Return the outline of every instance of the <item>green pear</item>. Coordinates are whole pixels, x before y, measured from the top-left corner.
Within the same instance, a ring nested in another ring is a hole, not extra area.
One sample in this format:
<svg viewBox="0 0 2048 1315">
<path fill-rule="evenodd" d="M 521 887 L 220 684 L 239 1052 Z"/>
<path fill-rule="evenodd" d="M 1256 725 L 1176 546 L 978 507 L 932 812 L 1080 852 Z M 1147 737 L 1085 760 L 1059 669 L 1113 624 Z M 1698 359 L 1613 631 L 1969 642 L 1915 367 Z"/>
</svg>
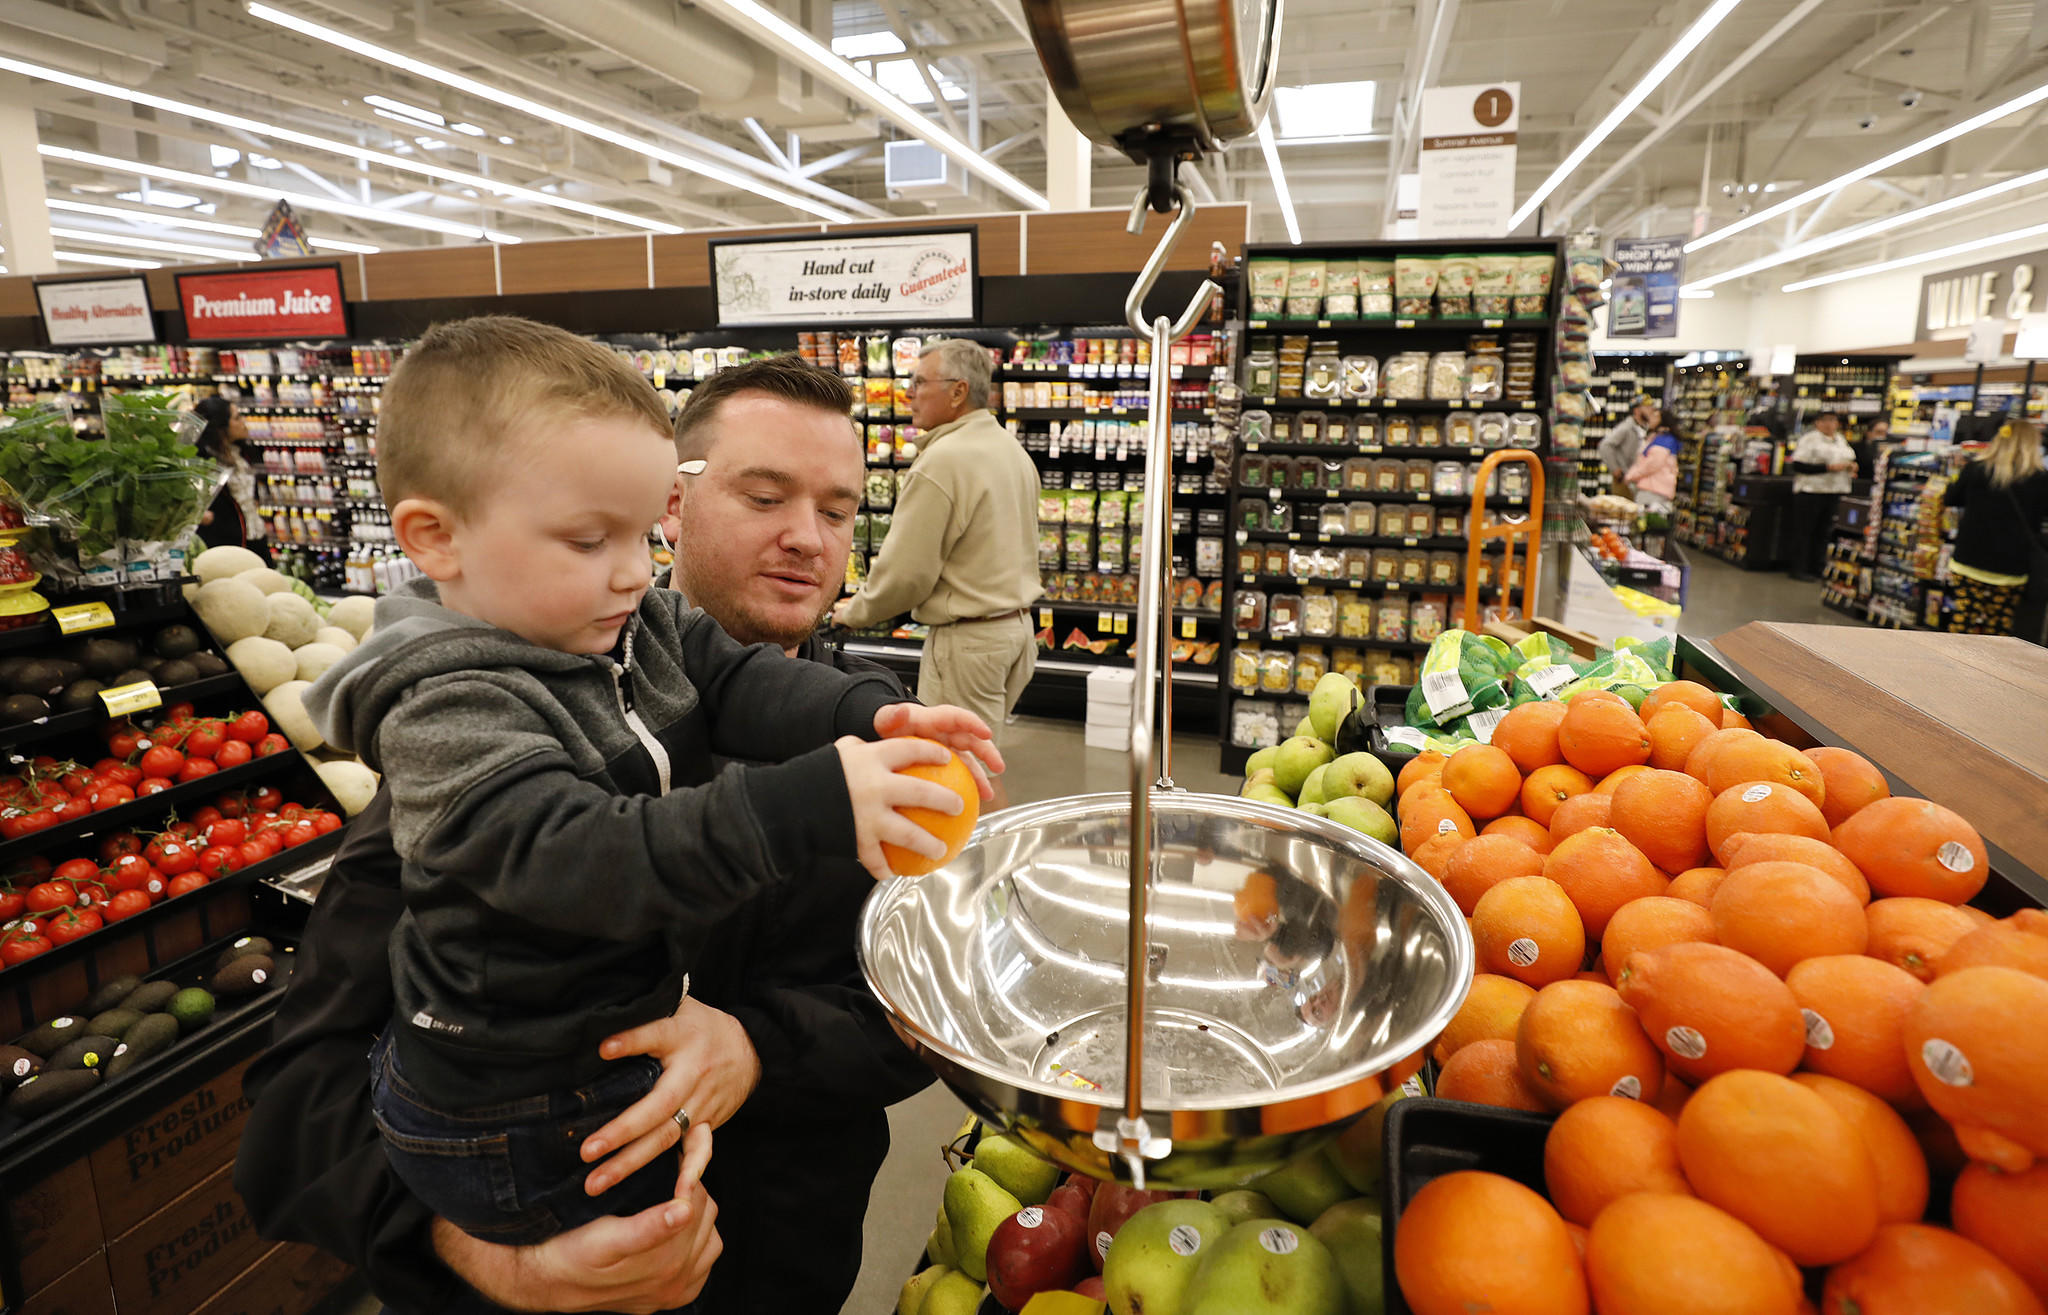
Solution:
<svg viewBox="0 0 2048 1315">
<path fill-rule="evenodd" d="M 1276 779 L 1274 771 L 1268 766 L 1248 775 L 1240 791 L 1241 796 L 1247 793 L 1252 787 L 1260 785 L 1272 785 Z"/>
<path fill-rule="evenodd" d="M 1282 1221 L 1255 1220 L 1234 1226 L 1220 1241 L 1210 1247 L 1189 1288 L 1183 1315 L 1345 1315 L 1347 1299 L 1342 1273 L 1328 1248 L 1307 1230 Z"/>
<path fill-rule="evenodd" d="M 1383 1315 L 1385 1308 L 1385 1282 L 1381 1216 L 1377 1203 L 1360 1198 L 1332 1206 L 1310 1226 L 1310 1234 L 1326 1246 L 1336 1263 L 1349 1298 L 1348 1315 Z"/>
<path fill-rule="evenodd" d="M 1324 783 L 1329 764 L 1317 767 L 1309 773 L 1297 795 L 1297 807 L 1323 803 L 1326 799 Z"/>
<path fill-rule="evenodd" d="M 1248 1185 L 1267 1195 L 1283 1216 L 1305 1225 L 1312 1222 L 1330 1206 L 1355 1194 L 1319 1144 L 1313 1149 L 1297 1156 L 1279 1170 L 1256 1180 Z"/>
<path fill-rule="evenodd" d="M 1247 758 L 1244 770 L 1249 777 L 1261 770 L 1270 768 L 1278 750 L 1277 744 L 1256 750 Z"/>
<path fill-rule="evenodd" d="M 1302 786 L 1313 771 L 1331 761 L 1334 756 L 1331 746 L 1311 736 L 1296 736 L 1280 745 L 1274 761 L 1275 785 L 1291 796 L 1298 795 Z"/>
<path fill-rule="evenodd" d="M 1024 1205 L 1042 1205 L 1059 1182 L 1061 1171 L 1059 1167 L 1041 1158 L 1019 1139 L 1010 1135 L 983 1137 L 977 1146 L 971 1163 Z"/>
<path fill-rule="evenodd" d="M 1402 1098 L 1404 1093 L 1397 1089 L 1383 1098 L 1351 1124 L 1327 1149 L 1331 1160 L 1349 1185 L 1360 1194 L 1369 1195 L 1376 1193 L 1385 1171 L 1384 1127 L 1388 1109 L 1394 1101 Z"/>
<path fill-rule="evenodd" d="M 1248 787 L 1243 793 L 1243 798 L 1271 804 L 1281 808 L 1290 809 L 1294 807 L 1294 798 L 1274 784 L 1261 784 Z"/>
<path fill-rule="evenodd" d="M 986 1280 L 986 1254 L 989 1243 L 997 1227 L 1022 1207 L 1017 1198 L 982 1171 L 970 1165 L 955 1171 L 948 1177 L 944 1190 L 944 1206 L 960 1271 L 978 1283 Z"/>
<path fill-rule="evenodd" d="M 949 1266 L 933 1265 L 909 1279 L 901 1290 L 896 1307 L 897 1315 L 917 1315 L 929 1291 L 944 1275 L 955 1272 Z"/>
<path fill-rule="evenodd" d="M 1212 1199 L 1211 1203 L 1224 1213 L 1233 1226 L 1254 1219 L 1279 1218 L 1277 1209 L 1264 1193 L 1250 1189 L 1236 1189 L 1220 1193 Z"/>
<path fill-rule="evenodd" d="M 1322 676 L 1314 687 L 1310 699 L 1310 720 L 1316 737 L 1334 743 L 1342 723 L 1364 700 L 1355 678 L 1338 672 L 1330 672 Z"/>
<path fill-rule="evenodd" d="M 1399 836 L 1398 826 L 1384 808 L 1370 800 L 1359 796 L 1347 796 L 1336 799 L 1325 805 L 1325 815 L 1332 820 L 1353 828 L 1376 840 L 1389 845 L 1397 845 Z"/>
<path fill-rule="evenodd" d="M 1186 1289 L 1200 1263 L 1203 1252 L 1230 1231 L 1231 1223 L 1215 1205 L 1197 1200 L 1169 1200 L 1148 1205 L 1130 1217 L 1117 1232 L 1104 1260 L 1103 1277 L 1107 1297 L 1114 1315 L 1180 1315 Z"/>
<path fill-rule="evenodd" d="M 1312 717 L 1304 716 L 1297 724 L 1294 730 L 1294 736 L 1300 738 L 1317 738 Z"/>
<path fill-rule="evenodd" d="M 1317 802 L 1308 804 L 1297 804 L 1297 811 L 1301 811 L 1317 817 L 1328 817 L 1326 806 Z"/>
<path fill-rule="evenodd" d="M 1366 799 L 1385 809 L 1394 798 L 1395 777 L 1388 767 L 1370 752 L 1354 752 L 1334 759 L 1323 771 L 1323 802 L 1327 803 L 1343 797 L 1358 797 Z"/>
<path fill-rule="evenodd" d="M 961 1271 L 954 1269 L 940 1276 L 929 1289 L 917 1315 L 975 1315 L 981 1304 L 985 1291 L 983 1284 Z"/>
<path fill-rule="evenodd" d="M 958 1267 L 958 1254 L 953 1239 L 951 1226 L 942 1203 L 938 1209 L 936 1225 L 928 1238 L 926 1255 L 934 1266 Z"/>
</svg>

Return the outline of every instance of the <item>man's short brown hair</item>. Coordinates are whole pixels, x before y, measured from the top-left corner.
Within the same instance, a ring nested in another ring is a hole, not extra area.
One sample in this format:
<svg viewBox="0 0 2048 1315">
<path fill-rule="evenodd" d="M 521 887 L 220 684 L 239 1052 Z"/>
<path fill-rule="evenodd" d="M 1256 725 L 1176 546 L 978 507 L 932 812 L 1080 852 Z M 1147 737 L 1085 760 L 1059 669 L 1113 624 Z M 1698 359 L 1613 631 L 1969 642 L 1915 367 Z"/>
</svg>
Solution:
<svg viewBox="0 0 2048 1315">
<path fill-rule="evenodd" d="M 609 348 L 557 327 L 518 317 L 493 315 L 435 324 L 407 351 L 383 391 L 377 428 L 378 482 L 387 506 L 407 497 L 432 497 L 465 514 L 488 484 L 486 473 L 509 439 L 547 431 L 575 418 L 641 420 L 657 435 L 669 431 L 668 411 L 649 382 Z"/>
<path fill-rule="evenodd" d="M 711 424 L 719 407 L 736 395 L 749 392 L 763 393 L 794 404 L 812 407 L 850 417 L 854 396 L 851 388 L 838 374 L 809 365 L 796 355 L 787 354 L 768 357 L 723 369 L 696 385 L 689 400 L 675 418 L 673 430 L 679 462 L 705 458 L 712 441 Z"/>
</svg>

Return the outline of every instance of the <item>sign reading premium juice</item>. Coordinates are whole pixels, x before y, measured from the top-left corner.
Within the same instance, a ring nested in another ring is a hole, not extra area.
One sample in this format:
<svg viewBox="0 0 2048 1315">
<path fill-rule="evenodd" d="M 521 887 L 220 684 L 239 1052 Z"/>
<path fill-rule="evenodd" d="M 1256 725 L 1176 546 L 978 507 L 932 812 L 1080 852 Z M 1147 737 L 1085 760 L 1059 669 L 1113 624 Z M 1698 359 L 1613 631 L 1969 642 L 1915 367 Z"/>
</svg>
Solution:
<svg viewBox="0 0 2048 1315">
<path fill-rule="evenodd" d="M 349 331 L 339 264 L 270 269 L 258 268 L 217 273 L 177 274 L 178 294 L 189 342 L 220 342 L 344 338 Z"/>
</svg>

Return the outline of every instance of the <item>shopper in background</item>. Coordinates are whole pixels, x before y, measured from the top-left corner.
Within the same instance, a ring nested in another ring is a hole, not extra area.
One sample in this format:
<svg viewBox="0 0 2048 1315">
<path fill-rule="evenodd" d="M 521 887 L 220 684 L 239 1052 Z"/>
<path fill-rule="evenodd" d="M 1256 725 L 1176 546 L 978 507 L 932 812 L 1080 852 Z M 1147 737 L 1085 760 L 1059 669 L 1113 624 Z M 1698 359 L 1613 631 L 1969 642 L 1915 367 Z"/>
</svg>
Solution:
<svg viewBox="0 0 2048 1315">
<path fill-rule="evenodd" d="M 1638 396 L 1632 402 L 1628 413 L 1612 425 L 1598 446 L 1598 454 L 1615 482 L 1616 489 L 1624 494 L 1628 492 L 1627 472 L 1635 465 L 1652 426 L 1657 423 L 1659 411 L 1646 397 Z"/>
<path fill-rule="evenodd" d="M 194 443 L 201 455 L 222 465 L 228 479 L 201 520 L 198 535 L 209 546 L 243 546 L 270 560 L 267 527 L 254 500 L 254 471 L 242 456 L 238 445 L 249 436 L 238 407 L 227 397 L 211 396 L 200 399 L 192 409 L 206 424 Z"/>
<path fill-rule="evenodd" d="M 1625 482 L 1632 488 L 1635 500 L 1645 511 L 1667 514 L 1671 511 L 1677 487 L 1679 438 L 1675 432 L 1670 412 L 1658 410 L 1653 431 L 1644 443 L 1636 460 L 1625 473 Z"/>
<path fill-rule="evenodd" d="M 872 881 L 849 864 L 799 874 L 720 921 L 693 975 L 691 995 L 673 1017 L 649 1026 L 664 1045 L 695 1045 L 689 1071 L 670 1070 L 630 1127 L 599 1133 L 624 1142 L 646 1125 L 672 1140 L 676 1106 L 717 1127 L 716 1152 L 702 1181 L 681 1186 L 682 1222 L 671 1226 L 659 1211 L 599 1220 L 530 1248 L 483 1243 L 436 1219 L 390 1172 L 371 1113 L 364 1042 L 392 1007 L 388 944 L 402 907 L 386 791 L 355 821 L 320 894 L 268 1051 L 251 1069 L 246 1091 L 256 1101 L 237 1166 L 237 1182 L 263 1235 L 316 1243 L 361 1267 L 389 1309 L 410 1313 L 503 1309 L 661 1311 L 697 1298 L 693 1311 L 838 1310 L 858 1277 L 867 1194 L 889 1147 L 885 1106 L 924 1088 L 932 1075 L 897 1039 L 854 963 L 855 918 Z M 882 668 L 817 645 L 812 628 L 844 575 L 863 460 L 840 379 L 784 358 L 725 371 L 698 388 L 676 428 L 677 455 L 705 464 L 672 491 L 662 530 L 685 545 L 675 583 L 743 643 L 772 643 L 791 656 L 893 681 Z M 788 1263 L 788 1227 L 802 1217 L 804 1262 Z M 814 580 L 811 598 L 791 603 L 790 576 Z"/>
<path fill-rule="evenodd" d="M 1856 453 L 1841 435 L 1841 417 L 1834 411 L 1824 411 L 1816 416 L 1813 427 L 1799 437 L 1790 459 L 1794 471 L 1788 571 L 1794 580 L 1818 581 L 1836 508 L 1841 496 L 1849 492 L 1856 465 Z"/>
<path fill-rule="evenodd" d="M 1866 426 L 1860 440 L 1851 443 L 1856 455 L 1856 479 L 1866 481 L 1874 480 L 1876 461 L 1883 447 L 1889 443 L 1889 423 L 1887 419 L 1880 417 L 1874 419 Z"/>
<path fill-rule="evenodd" d="M 919 429 L 918 454 L 898 487 L 891 528 L 860 592 L 837 606 L 832 617 L 838 625 L 864 629 L 906 612 L 931 628 L 922 651 L 918 695 L 923 702 L 956 704 L 978 715 L 997 735 L 1035 669 L 1036 641 L 1026 609 L 1042 595 L 1036 541 L 1039 476 L 1023 446 L 988 412 L 992 358 L 986 348 L 969 340 L 947 339 L 926 345 L 909 385 L 913 420 Z M 1006 802 L 998 780 L 996 807 Z"/>
<path fill-rule="evenodd" d="M 2048 564 L 2048 549 L 2043 546 L 2041 527 L 2048 518 L 2048 471 L 2044 471 L 2039 426 L 2019 419 L 2002 428 L 1990 445 L 1962 468 L 1946 487 L 1943 504 L 1962 510 L 1950 563 L 1953 603 L 1947 629 L 1959 633 L 2012 634 L 2030 595 L 2039 596 L 2048 582 L 2037 578 Z M 2023 637 L 2041 643 L 2038 622 L 2020 628 Z"/>
</svg>

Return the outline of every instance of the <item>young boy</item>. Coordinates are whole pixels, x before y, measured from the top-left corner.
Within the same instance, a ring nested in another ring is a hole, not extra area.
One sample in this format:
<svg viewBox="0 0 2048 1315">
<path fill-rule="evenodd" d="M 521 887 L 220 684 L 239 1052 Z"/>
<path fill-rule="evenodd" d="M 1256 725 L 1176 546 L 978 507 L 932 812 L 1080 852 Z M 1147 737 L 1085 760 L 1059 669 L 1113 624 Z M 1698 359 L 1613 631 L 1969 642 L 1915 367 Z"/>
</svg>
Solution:
<svg viewBox="0 0 2048 1315">
<path fill-rule="evenodd" d="M 528 1245 L 602 1215 L 637 1213 L 675 1194 L 676 1155 L 660 1156 L 593 1200 L 584 1190 L 583 1140 L 652 1089 L 662 1067 L 655 1057 L 599 1058 L 601 1038 L 673 1013 L 708 928 L 761 887 L 828 855 L 856 855 L 876 878 L 889 876 L 882 841 L 937 857 L 941 843 L 894 810 L 913 805 L 957 813 L 957 797 L 898 769 L 946 757 L 920 734 L 976 752 L 988 730 L 964 711 L 907 704 L 885 682 L 790 659 L 766 644 L 744 650 L 672 590 L 651 590 L 647 532 L 663 513 L 676 476 L 669 418 L 652 388 L 606 348 L 529 320 L 487 317 L 436 326 L 408 353 L 383 394 L 378 475 L 397 540 L 424 575 L 378 603 L 374 633 L 309 691 L 305 702 L 330 744 L 358 752 L 387 779 L 406 906 L 391 947 L 397 1009 L 372 1055 L 373 1103 L 393 1166 L 422 1201 L 449 1222 L 486 1241 Z M 713 773 L 714 753 L 771 764 Z"/>
</svg>

